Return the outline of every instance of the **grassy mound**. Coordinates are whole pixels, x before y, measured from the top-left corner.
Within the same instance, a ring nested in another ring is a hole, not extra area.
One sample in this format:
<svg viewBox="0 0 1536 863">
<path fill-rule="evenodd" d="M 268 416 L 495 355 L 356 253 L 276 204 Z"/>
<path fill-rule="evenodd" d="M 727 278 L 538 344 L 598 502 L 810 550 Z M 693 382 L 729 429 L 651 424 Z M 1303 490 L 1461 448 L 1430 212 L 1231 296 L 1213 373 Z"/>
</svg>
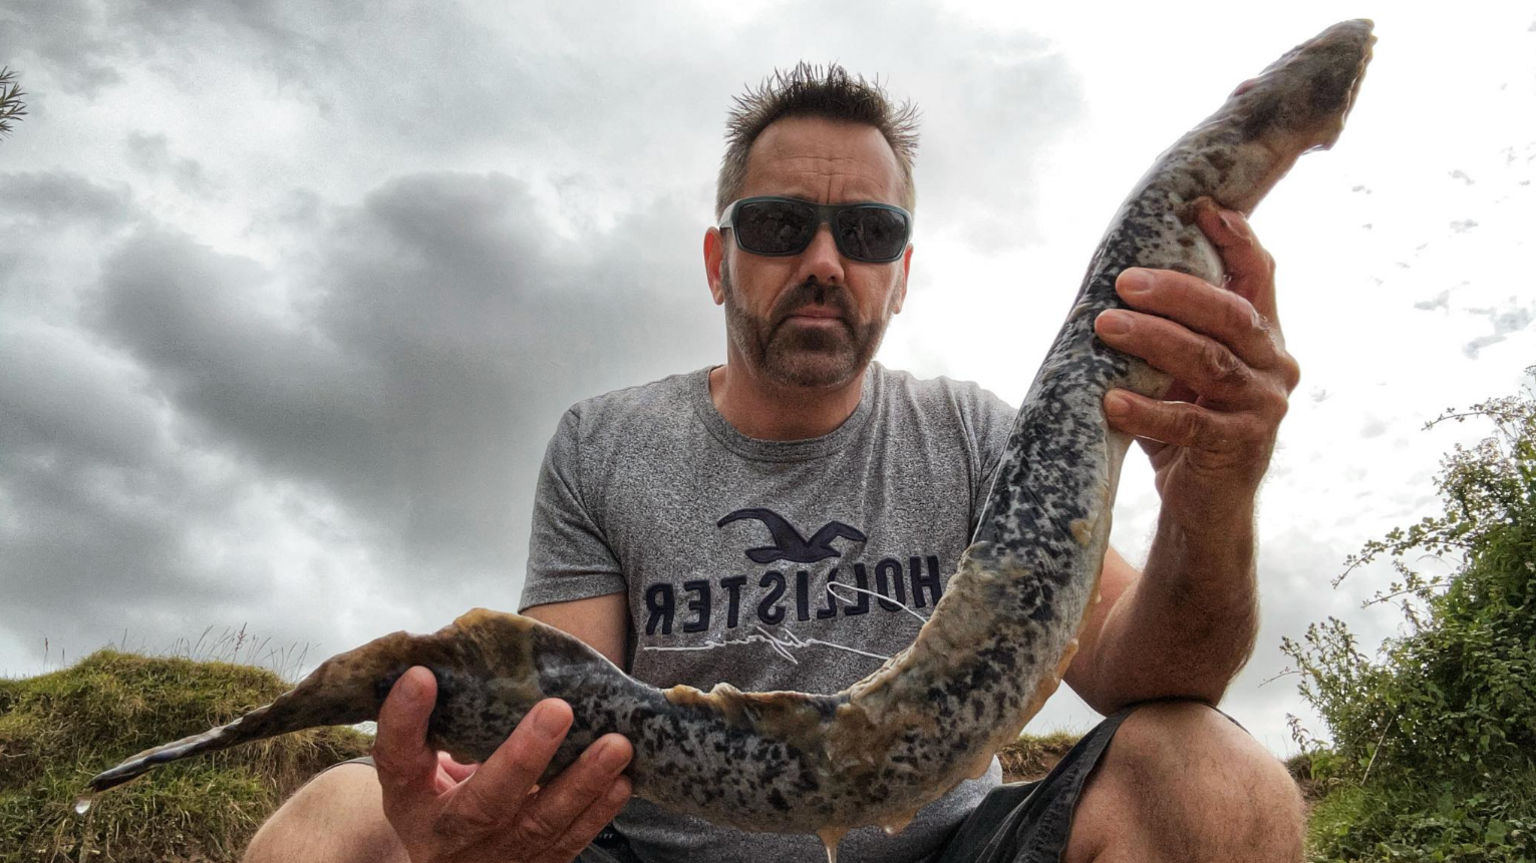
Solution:
<svg viewBox="0 0 1536 863">
<path fill-rule="evenodd" d="M 1002 765 L 1005 781 L 1033 781 L 1044 777 L 1078 741 L 1080 736 L 1064 731 L 1058 731 L 1042 736 L 1023 734 L 1014 742 L 1000 750 L 997 754 Z"/>
<path fill-rule="evenodd" d="M 350 729 L 330 728 L 297 733 L 171 764 L 97 798 L 83 818 L 73 809 L 89 777 L 144 749 L 224 723 L 271 700 L 292 686 L 272 672 L 252 666 L 144 656 L 103 649 L 65 670 L 30 678 L 0 681 L 0 863 L 61 860 L 136 861 L 236 861 L 260 822 L 291 792 L 323 767 L 366 752 L 370 739 Z"/>
</svg>

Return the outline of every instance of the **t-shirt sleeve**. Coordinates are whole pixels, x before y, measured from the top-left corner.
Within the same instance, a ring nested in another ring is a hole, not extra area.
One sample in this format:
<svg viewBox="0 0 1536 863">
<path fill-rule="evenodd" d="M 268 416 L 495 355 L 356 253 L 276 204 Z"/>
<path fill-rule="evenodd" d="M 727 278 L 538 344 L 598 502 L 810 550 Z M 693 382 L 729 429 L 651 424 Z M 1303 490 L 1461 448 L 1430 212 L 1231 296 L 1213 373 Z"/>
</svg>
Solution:
<svg viewBox="0 0 1536 863">
<path fill-rule="evenodd" d="M 547 448 L 539 476 L 533 508 L 526 577 L 518 611 L 537 605 L 626 592 L 627 584 L 617 558 L 603 534 L 600 524 L 588 507 L 588 491 L 584 487 L 580 448 L 580 413 L 575 407 L 565 413 Z"/>
</svg>

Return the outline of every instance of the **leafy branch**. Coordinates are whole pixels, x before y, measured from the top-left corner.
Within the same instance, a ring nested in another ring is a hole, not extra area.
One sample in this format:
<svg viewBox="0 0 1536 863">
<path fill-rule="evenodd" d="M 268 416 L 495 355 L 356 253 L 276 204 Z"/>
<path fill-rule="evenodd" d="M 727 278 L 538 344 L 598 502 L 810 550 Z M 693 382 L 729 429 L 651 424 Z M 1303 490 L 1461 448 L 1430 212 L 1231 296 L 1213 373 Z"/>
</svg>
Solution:
<svg viewBox="0 0 1536 863">
<path fill-rule="evenodd" d="M 0 139 L 13 130 L 12 121 L 26 115 L 25 104 L 20 98 L 27 94 L 21 90 L 16 82 L 17 73 L 5 67 L 0 67 Z"/>
</svg>

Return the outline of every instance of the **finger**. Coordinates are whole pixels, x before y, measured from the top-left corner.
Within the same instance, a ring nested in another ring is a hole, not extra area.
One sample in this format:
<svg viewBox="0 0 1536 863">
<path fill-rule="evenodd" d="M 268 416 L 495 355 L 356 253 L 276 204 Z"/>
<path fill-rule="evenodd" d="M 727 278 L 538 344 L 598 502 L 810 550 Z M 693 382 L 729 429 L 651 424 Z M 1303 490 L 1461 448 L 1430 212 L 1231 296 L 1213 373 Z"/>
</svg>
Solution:
<svg viewBox="0 0 1536 863">
<path fill-rule="evenodd" d="M 1126 390 L 1115 389 L 1106 394 L 1104 405 L 1107 418 L 1111 427 L 1122 433 L 1200 452 L 1206 467 L 1229 467 L 1252 462 L 1268 450 L 1265 426 L 1249 414 L 1215 412 L 1201 406 L 1183 402 L 1165 402 L 1147 398 Z"/>
<path fill-rule="evenodd" d="M 1258 242 L 1244 216 L 1237 211 L 1220 209 L 1209 197 L 1196 202 L 1195 215 L 1197 224 L 1216 248 L 1221 257 L 1228 276 L 1228 288 L 1246 299 L 1268 320 L 1278 321 L 1274 289 L 1275 263 L 1273 258 Z"/>
<path fill-rule="evenodd" d="M 625 806 L 630 798 L 632 790 L 630 780 L 620 774 L 606 787 L 600 797 L 575 819 L 556 843 L 556 857 L 561 860 L 573 857 L 582 852 Z"/>
<path fill-rule="evenodd" d="M 602 801 L 632 757 L 632 745 L 621 735 L 609 734 L 594 742 L 579 759 L 542 789 L 522 813 L 521 831 L 531 836 L 557 837 L 565 833 L 586 810 Z"/>
<path fill-rule="evenodd" d="M 467 781 L 453 789 L 439 826 L 440 831 L 464 835 L 477 830 L 490 830 L 504 823 L 510 829 L 533 787 L 548 765 L 563 740 L 572 720 L 571 708 L 559 699 L 545 699 L 534 706 L 515 728 L 512 733 Z"/>
<path fill-rule="evenodd" d="M 1248 300 L 1232 292 L 1215 287 L 1198 278 L 1177 272 L 1130 268 L 1121 273 L 1116 282 L 1117 293 L 1131 306 L 1138 311 L 1163 317 L 1221 342 L 1255 369 L 1266 370 L 1280 365 L 1283 352 L 1278 328 L 1264 318 Z"/>
<path fill-rule="evenodd" d="M 438 752 L 438 765 L 448 779 L 455 783 L 462 782 L 478 770 L 478 763 L 462 764 L 456 761 L 447 752 Z"/>
<path fill-rule="evenodd" d="M 1122 310 L 1111 310 L 1101 314 L 1095 322 L 1096 333 L 1111 347 L 1142 359 L 1155 368 L 1167 373 L 1198 395 L 1221 405 L 1235 407 L 1270 407 L 1272 402 L 1285 400 L 1273 392 L 1274 385 L 1269 379 L 1258 374 L 1229 348 L 1212 338 L 1193 332 L 1179 324 L 1159 317 Z"/>
</svg>

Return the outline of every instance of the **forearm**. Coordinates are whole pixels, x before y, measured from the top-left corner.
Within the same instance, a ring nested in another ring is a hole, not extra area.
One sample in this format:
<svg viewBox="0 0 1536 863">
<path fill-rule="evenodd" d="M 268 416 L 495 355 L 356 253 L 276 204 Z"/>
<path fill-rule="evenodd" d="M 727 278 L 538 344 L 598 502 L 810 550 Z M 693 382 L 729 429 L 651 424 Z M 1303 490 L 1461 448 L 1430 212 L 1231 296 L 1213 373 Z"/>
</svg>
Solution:
<svg viewBox="0 0 1536 863">
<path fill-rule="evenodd" d="M 1174 271 L 1128 269 L 1119 275 L 1116 288 L 1129 309 L 1103 313 L 1095 322 L 1095 334 L 1109 346 L 1135 357 L 1172 378 L 1160 399 L 1118 388 L 1105 395 L 1105 417 L 1113 431 L 1137 439 L 1150 457 L 1162 505 L 1156 536 L 1143 574 L 1111 556 L 1105 568 L 1105 608 L 1095 611 L 1083 638 L 1084 660 L 1069 681 L 1097 710 L 1112 710 L 1126 703 L 1160 697 L 1183 697 L 1216 703 L 1251 653 L 1258 626 L 1255 556 L 1254 503 L 1300 370 L 1285 348 L 1274 305 L 1274 261 L 1254 238 L 1242 215 L 1205 200 L 1195 208 L 1195 220 L 1221 256 L 1226 277 L 1220 286 Z"/>
<path fill-rule="evenodd" d="M 1105 619 L 1096 652 L 1094 706 L 1105 713 L 1132 702 L 1165 697 L 1191 698 L 1217 704 L 1230 682 L 1252 653 L 1259 621 L 1255 565 L 1256 555 L 1252 498 L 1243 505 L 1221 509 L 1213 506 L 1185 513 L 1182 519 L 1164 508 L 1144 571 L 1120 597 Z"/>
</svg>

